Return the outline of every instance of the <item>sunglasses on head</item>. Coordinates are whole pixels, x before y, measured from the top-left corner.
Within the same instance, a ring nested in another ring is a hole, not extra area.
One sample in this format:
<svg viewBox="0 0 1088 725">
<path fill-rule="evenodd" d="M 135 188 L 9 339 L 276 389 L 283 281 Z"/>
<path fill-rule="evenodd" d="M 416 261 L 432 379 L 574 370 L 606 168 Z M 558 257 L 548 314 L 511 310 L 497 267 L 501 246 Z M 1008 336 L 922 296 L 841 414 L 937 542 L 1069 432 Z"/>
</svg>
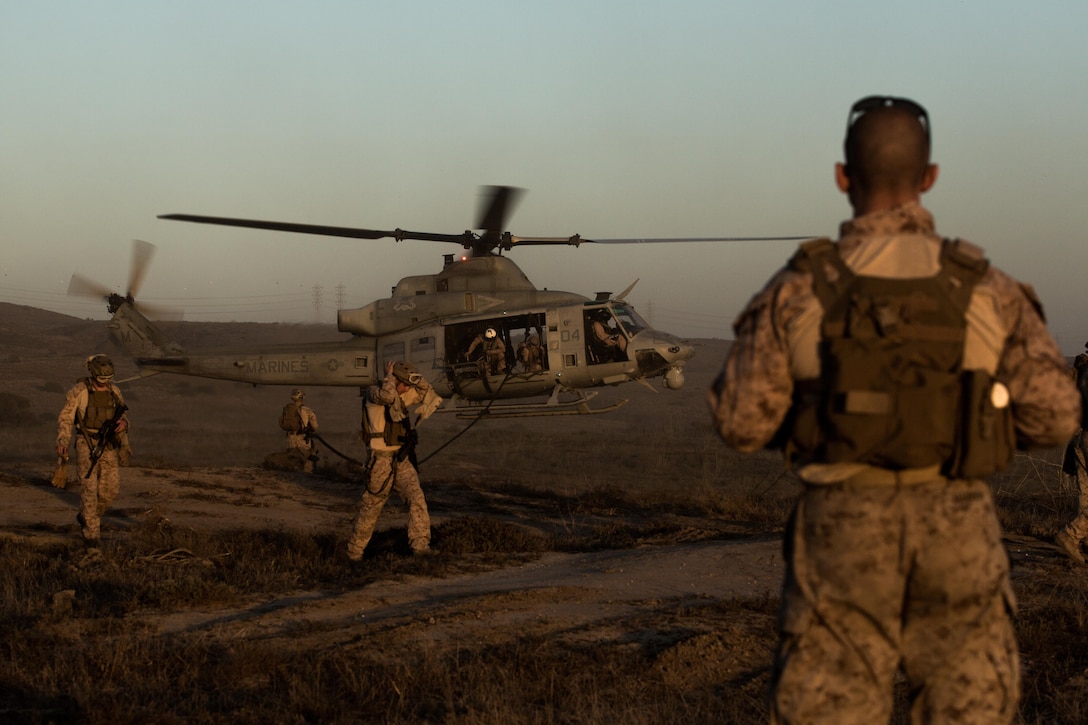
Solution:
<svg viewBox="0 0 1088 725">
<path fill-rule="evenodd" d="M 847 128 L 847 134 L 857 120 L 868 112 L 878 108 L 900 108 L 912 113 L 919 121 L 925 130 L 927 143 L 930 142 L 930 125 L 927 112 L 921 105 L 909 99 L 889 96 L 869 96 L 858 101 L 852 106 L 848 117 Z"/>
</svg>

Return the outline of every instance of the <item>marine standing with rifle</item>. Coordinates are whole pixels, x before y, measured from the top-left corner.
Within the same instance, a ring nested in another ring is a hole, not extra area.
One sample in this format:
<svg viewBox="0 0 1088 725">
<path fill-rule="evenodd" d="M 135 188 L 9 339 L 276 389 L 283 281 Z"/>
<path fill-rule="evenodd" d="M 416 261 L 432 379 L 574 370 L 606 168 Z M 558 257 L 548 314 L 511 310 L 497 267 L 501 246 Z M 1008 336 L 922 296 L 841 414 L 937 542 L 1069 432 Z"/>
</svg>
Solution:
<svg viewBox="0 0 1088 725">
<path fill-rule="evenodd" d="M 79 475 L 81 484 L 81 508 L 78 519 L 84 541 L 91 546 L 97 545 L 100 535 L 100 520 L 119 492 L 119 455 L 129 424 L 121 390 L 112 382 L 114 367 L 110 358 L 101 353 L 88 358 L 86 362 L 90 375 L 80 380 L 66 393 L 66 404 L 58 416 L 57 454 L 63 458 L 67 456 L 74 428 Z"/>
<path fill-rule="evenodd" d="M 418 474 L 415 450 L 417 435 L 409 407 L 415 406 L 417 424 L 431 415 L 441 405 L 441 399 L 417 369 L 409 363 L 389 361 L 385 365 L 385 376 L 381 385 L 370 386 L 365 393 L 362 414 L 363 436 L 369 451 L 366 486 L 347 546 L 348 559 L 359 562 L 372 535 L 378 518 L 391 492 L 395 490 L 409 504 L 408 540 L 413 554 L 429 553 L 430 547 L 430 523 L 429 514 Z"/>
</svg>

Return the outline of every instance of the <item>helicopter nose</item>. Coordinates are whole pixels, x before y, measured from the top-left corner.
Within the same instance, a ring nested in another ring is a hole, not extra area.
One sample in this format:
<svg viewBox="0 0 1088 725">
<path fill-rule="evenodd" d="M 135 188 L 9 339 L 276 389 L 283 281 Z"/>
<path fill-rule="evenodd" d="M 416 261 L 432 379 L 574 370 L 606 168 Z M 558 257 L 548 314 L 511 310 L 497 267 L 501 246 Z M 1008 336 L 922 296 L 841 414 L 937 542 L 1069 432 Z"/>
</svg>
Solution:
<svg viewBox="0 0 1088 725">
<path fill-rule="evenodd" d="M 695 350 L 693 345 L 678 340 L 667 346 L 666 352 L 668 353 L 667 358 L 675 362 L 686 361 L 692 358 L 695 354 Z"/>
<path fill-rule="evenodd" d="M 639 373 L 641 377 L 667 376 L 664 384 L 671 389 L 677 389 L 683 385 L 682 367 L 688 359 L 694 356 L 694 346 L 682 341 L 671 335 L 652 330 L 644 330 L 635 338 Z"/>
</svg>

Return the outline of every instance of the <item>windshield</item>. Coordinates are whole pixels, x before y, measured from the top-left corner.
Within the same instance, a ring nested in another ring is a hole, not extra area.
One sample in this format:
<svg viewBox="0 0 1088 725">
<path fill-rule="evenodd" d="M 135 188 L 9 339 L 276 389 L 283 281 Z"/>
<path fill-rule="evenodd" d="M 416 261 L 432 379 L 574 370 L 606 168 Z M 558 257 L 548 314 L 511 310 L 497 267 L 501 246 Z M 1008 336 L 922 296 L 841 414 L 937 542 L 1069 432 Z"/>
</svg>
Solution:
<svg viewBox="0 0 1088 725">
<path fill-rule="evenodd" d="M 625 303 L 615 303 L 613 306 L 613 313 L 615 317 L 630 338 L 648 327 L 648 324 L 631 308 Z"/>
</svg>

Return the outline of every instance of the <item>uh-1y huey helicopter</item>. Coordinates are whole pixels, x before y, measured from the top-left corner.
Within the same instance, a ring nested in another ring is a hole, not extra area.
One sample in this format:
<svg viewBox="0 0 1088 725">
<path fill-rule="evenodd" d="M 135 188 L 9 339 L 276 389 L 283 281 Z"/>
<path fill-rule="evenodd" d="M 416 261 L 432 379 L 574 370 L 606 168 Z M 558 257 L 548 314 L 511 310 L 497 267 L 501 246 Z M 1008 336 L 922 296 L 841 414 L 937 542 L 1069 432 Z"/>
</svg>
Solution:
<svg viewBox="0 0 1088 725">
<path fill-rule="evenodd" d="M 447 254 L 445 267 L 436 274 L 404 277 L 389 296 L 357 309 L 338 310 L 338 329 L 352 336 L 341 342 L 281 345 L 257 350 L 186 352 L 136 308 L 135 293 L 154 246 L 136 241 L 129 287 L 124 297 L 74 274 L 68 294 L 104 296 L 112 317 L 108 325 L 112 339 L 132 356 L 142 376 L 170 373 L 269 385 L 366 387 L 380 381 L 386 361 L 404 360 L 415 364 L 442 397 L 456 400 L 455 410 L 470 416 L 486 410 L 493 416 L 606 413 L 627 401 L 592 409 L 588 404 L 595 387 L 662 377 L 665 388 L 676 390 L 684 384 L 683 364 L 694 355 L 693 346 L 672 335 L 654 329 L 624 300 L 634 283 L 616 297 L 600 292 L 595 300 L 576 293 L 537 289 L 504 251 L 526 245 L 799 239 L 804 237 L 649 239 L 586 239 L 579 237 L 517 237 L 504 230 L 507 216 L 521 190 L 511 187 L 489 187 L 476 232 L 450 234 L 393 230 L 376 230 L 182 214 L 160 215 L 162 219 L 353 238 L 438 241 L 460 244 L 468 252 L 459 259 Z M 509 400 L 549 395 L 547 402 L 519 404 Z"/>
</svg>

